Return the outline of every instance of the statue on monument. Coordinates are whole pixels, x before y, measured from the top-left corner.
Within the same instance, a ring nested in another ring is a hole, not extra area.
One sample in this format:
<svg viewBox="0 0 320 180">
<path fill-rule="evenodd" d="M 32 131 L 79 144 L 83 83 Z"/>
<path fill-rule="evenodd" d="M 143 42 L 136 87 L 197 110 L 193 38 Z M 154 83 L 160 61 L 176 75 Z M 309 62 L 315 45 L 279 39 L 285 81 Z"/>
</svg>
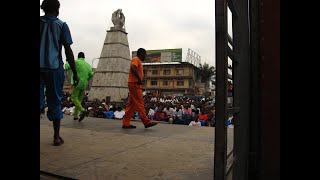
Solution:
<svg viewBox="0 0 320 180">
<path fill-rule="evenodd" d="M 116 10 L 114 13 L 113 11 L 112 18 L 113 19 L 111 19 L 114 25 L 114 29 L 119 30 L 121 30 L 125 23 L 125 17 L 123 13 L 122 14 L 122 9 L 120 9 Z"/>
<path fill-rule="evenodd" d="M 118 9 L 112 13 L 112 17 L 110 17 L 114 26 L 112 27 L 107 27 L 111 30 L 107 30 L 106 36 L 103 45 L 99 60 L 99 63 L 97 69 L 93 78 L 89 96 L 88 100 L 92 101 L 95 99 L 107 99 L 111 102 L 123 102 L 123 99 L 127 97 L 129 91 L 128 88 L 128 72 L 130 65 L 130 52 L 127 34 L 124 29 L 125 25 L 125 18 L 122 9 Z"/>
</svg>

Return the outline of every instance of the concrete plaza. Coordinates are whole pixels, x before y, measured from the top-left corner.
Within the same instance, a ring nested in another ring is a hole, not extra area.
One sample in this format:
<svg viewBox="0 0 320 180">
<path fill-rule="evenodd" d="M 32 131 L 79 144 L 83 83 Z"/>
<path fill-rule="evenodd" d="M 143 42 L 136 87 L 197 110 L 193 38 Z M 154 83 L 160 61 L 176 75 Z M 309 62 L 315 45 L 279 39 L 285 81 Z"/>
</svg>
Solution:
<svg viewBox="0 0 320 180">
<path fill-rule="evenodd" d="M 122 121 L 107 119 L 86 117 L 82 122 L 74 121 L 72 116 L 65 116 L 61 124 L 61 135 L 65 142 L 62 146 L 53 146 L 53 129 L 52 124 L 44 115 L 40 120 L 40 171 L 56 175 L 57 177 L 44 176 L 40 172 L 40 179 L 59 179 L 58 176 L 84 180 L 192 180 L 196 179 L 207 180 L 213 180 L 214 152 L 214 127 L 191 127 L 184 125 L 174 125 L 161 123 L 156 126 L 146 129 L 140 121 L 132 121 L 132 124 L 137 126 L 137 129 L 121 129 Z M 228 152 L 232 150 L 233 129 L 228 129 Z"/>
</svg>

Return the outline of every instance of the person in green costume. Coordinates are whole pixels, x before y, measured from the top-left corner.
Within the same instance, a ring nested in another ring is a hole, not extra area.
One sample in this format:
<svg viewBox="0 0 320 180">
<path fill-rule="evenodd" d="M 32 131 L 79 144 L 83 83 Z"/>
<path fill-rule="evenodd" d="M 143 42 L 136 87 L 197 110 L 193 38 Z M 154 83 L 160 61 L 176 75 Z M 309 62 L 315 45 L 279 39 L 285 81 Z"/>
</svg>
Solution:
<svg viewBox="0 0 320 180">
<path fill-rule="evenodd" d="M 84 93 L 87 86 L 87 81 L 91 79 L 92 78 L 94 73 L 90 64 L 85 61 L 85 55 L 83 52 L 79 52 L 77 61 L 75 59 L 76 69 L 78 74 L 79 80 L 78 86 L 74 86 L 73 79 L 73 73 L 71 76 L 72 92 L 71 99 L 73 103 L 75 106 L 74 116 L 74 120 L 78 120 L 78 116 L 80 112 L 80 115 L 79 122 L 83 120 L 85 116 L 85 110 L 82 106 L 81 104 Z M 69 71 L 71 69 L 69 63 L 66 63 L 65 68 L 66 71 Z"/>
</svg>

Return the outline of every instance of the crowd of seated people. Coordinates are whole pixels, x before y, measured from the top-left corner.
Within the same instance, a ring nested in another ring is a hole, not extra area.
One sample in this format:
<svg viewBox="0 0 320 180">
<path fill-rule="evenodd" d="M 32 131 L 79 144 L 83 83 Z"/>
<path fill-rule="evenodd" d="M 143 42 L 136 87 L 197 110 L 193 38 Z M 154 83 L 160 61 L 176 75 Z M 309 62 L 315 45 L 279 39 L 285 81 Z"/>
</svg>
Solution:
<svg viewBox="0 0 320 180">
<path fill-rule="evenodd" d="M 150 119 L 158 121 L 165 121 L 171 124 L 178 124 L 189 125 L 192 121 L 197 120 L 201 126 L 215 126 L 215 108 L 214 104 L 211 99 L 201 98 L 180 97 L 162 96 L 154 97 L 156 96 L 145 96 L 146 111 L 147 115 Z"/>
<path fill-rule="evenodd" d="M 171 124 L 179 124 L 184 125 L 195 126 L 195 124 L 202 126 L 208 126 L 215 127 L 215 104 L 212 99 L 206 98 L 178 97 L 161 95 L 159 96 L 146 95 L 144 98 L 145 102 L 145 106 L 146 114 L 151 120 L 158 121 L 164 121 Z M 104 99 L 100 100 L 96 99 L 93 101 L 88 101 L 88 94 L 86 94 L 83 99 L 82 104 L 86 111 L 86 116 L 91 117 L 114 119 L 122 120 L 125 113 L 125 107 L 126 101 L 116 103 L 114 102 L 108 102 Z M 62 99 L 62 111 L 68 115 L 72 115 L 74 111 L 74 106 L 72 103 L 70 95 L 68 92 L 65 92 Z M 139 119 L 139 116 L 137 112 L 135 112 L 132 118 Z M 227 125 L 232 125 L 231 123 Z"/>
</svg>

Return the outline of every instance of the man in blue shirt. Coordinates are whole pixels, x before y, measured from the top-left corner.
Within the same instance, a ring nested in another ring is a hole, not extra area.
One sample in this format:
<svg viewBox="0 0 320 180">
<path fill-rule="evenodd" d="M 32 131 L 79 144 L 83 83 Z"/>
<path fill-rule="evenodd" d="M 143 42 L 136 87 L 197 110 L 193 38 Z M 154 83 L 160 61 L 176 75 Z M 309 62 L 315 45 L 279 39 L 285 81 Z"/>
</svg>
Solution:
<svg viewBox="0 0 320 180">
<path fill-rule="evenodd" d="M 56 146 L 62 145 L 64 141 L 60 136 L 60 121 L 63 117 L 61 102 L 63 94 L 64 72 L 62 57 L 61 52 L 63 46 L 64 46 L 66 58 L 67 62 L 69 63 L 73 73 L 73 80 L 75 81 L 75 85 L 77 85 L 79 80 L 76 69 L 75 65 L 74 56 L 72 50 L 70 46 L 73 42 L 71 36 L 70 31 L 67 24 L 56 17 L 59 15 L 60 2 L 57 0 L 43 0 L 41 5 L 41 9 L 45 12 L 45 15 L 40 17 L 40 111 L 44 105 L 44 87 L 46 87 L 46 96 L 48 109 L 47 116 L 50 121 L 53 121 L 54 133 L 54 139 L 53 144 Z"/>
</svg>

